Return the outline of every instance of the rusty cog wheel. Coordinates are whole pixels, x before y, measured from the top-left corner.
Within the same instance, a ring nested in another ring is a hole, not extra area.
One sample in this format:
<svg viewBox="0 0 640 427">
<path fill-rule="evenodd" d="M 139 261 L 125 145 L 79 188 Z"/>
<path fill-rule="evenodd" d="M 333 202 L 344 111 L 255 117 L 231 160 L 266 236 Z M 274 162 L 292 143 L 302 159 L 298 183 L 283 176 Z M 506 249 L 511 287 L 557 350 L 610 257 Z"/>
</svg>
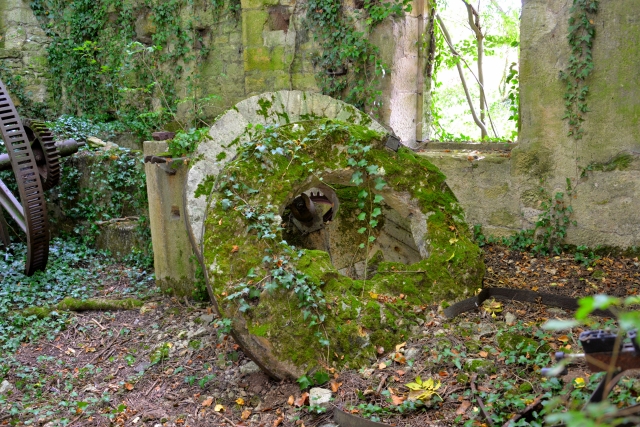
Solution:
<svg viewBox="0 0 640 427">
<path fill-rule="evenodd" d="M 59 154 L 52 134 L 43 122 L 29 119 L 23 119 L 22 122 L 38 166 L 38 170 L 41 180 L 43 190 L 49 190 L 58 184 L 60 180 L 60 169 Z"/>
<path fill-rule="evenodd" d="M 3 82 L 0 81 L 0 132 L 10 159 L 13 172 L 16 179 L 21 205 L 5 184 L 0 179 L 0 206 L 5 209 L 25 233 L 27 237 L 27 257 L 25 275 L 32 276 L 36 271 L 45 269 L 47 262 L 49 250 L 49 233 L 46 203 L 38 166 L 29 139 L 14 105 Z"/>
</svg>

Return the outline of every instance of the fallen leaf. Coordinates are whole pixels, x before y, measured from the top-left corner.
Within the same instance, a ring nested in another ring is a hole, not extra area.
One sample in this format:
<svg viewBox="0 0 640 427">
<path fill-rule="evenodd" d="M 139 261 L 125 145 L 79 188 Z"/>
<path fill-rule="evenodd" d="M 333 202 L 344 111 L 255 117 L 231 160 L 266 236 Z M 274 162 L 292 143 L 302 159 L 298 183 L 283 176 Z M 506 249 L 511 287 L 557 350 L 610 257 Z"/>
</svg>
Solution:
<svg viewBox="0 0 640 427">
<path fill-rule="evenodd" d="M 406 342 L 402 342 L 404 343 L 401 343 L 395 346 L 396 353 L 397 352 L 399 352 L 402 348 L 406 346 Z"/>
<path fill-rule="evenodd" d="M 586 384 L 584 379 L 580 377 L 574 379 L 574 387 L 577 388 L 584 388 Z"/>
<path fill-rule="evenodd" d="M 129 383 L 125 383 L 125 389 L 129 391 L 133 390 L 134 387 L 133 384 Z"/>
<path fill-rule="evenodd" d="M 396 372 L 399 376 L 403 376 L 405 373 L 405 371 L 403 370 L 397 370 Z"/>
<path fill-rule="evenodd" d="M 248 410 L 244 410 L 241 415 L 241 419 L 245 420 L 249 418 L 251 414 L 251 411 L 247 409 Z"/>
<path fill-rule="evenodd" d="M 293 395 L 290 395 L 287 401 L 287 402 L 290 406 L 293 405 L 295 400 Z"/>
<path fill-rule="evenodd" d="M 85 352 L 89 353 L 92 352 L 96 352 L 96 348 L 94 347 L 89 347 L 85 349 Z"/>
<path fill-rule="evenodd" d="M 565 335 L 558 337 L 558 341 L 560 341 L 564 343 L 567 343 L 569 341 L 569 337 Z"/>
<path fill-rule="evenodd" d="M 300 407 L 305 405 L 308 402 L 309 398 L 309 393 L 305 392 L 294 402 L 294 403 L 296 407 Z"/>
<path fill-rule="evenodd" d="M 403 396 L 397 396 L 392 394 L 391 397 L 393 406 L 394 405 L 399 405 L 405 401 L 407 397 Z"/>
<path fill-rule="evenodd" d="M 214 411 L 217 412 L 221 412 L 225 411 L 225 410 L 224 406 L 220 404 L 216 404 L 214 408 Z"/>
<path fill-rule="evenodd" d="M 234 245 L 232 248 L 231 253 L 235 253 L 239 251 L 239 247 L 238 245 Z"/>
<path fill-rule="evenodd" d="M 213 397 L 209 397 L 202 402 L 202 406 L 203 406 L 207 407 L 211 405 L 213 401 Z M 216 408 L 218 406 L 217 404 Z"/>
<path fill-rule="evenodd" d="M 448 372 L 443 370 L 438 373 L 440 377 L 447 377 L 449 376 Z"/>
<path fill-rule="evenodd" d="M 246 403 L 245 402 L 243 398 L 239 398 L 234 401 L 239 405 L 242 406 Z"/>
<path fill-rule="evenodd" d="M 378 297 L 378 294 L 373 292 L 369 292 L 369 294 L 370 298 L 375 299 L 379 298 Z"/>
<path fill-rule="evenodd" d="M 394 358 L 393 360 L 398 363 L 403 364 L 407 363 L 406 362 L 406 359 L 402 353 L 395 353 Z"/>
<path fill-rule="evenodd" d="M 484 351 L 480 351 L 479 354 L 481 357 L 486 358 L 488 356 L 488 352 Z"/>
<path fill-rule="evenodd" d="M 385 369 L 388 366 L 384 363 L 380 363 L 378 366 L 378 369 L 381 370 Z"/>
<path fill-rule="evenodd" d="M 471 402 L 466 400 L 464 400 L 456 411 L 456 415 L 460 415 L 464 414 L 471 405 Z"/>
<path fill-rule="evenodd" d="M 337 392 L 339 388 L 343 383 L 341 382 L 339 383 L 335 381 L 331 381 L 330 384 L 332 392 Z"/>
<path fill-rule="evenodd" d="M 273 427 L 277 427 L 278 426 L 282 423 L 284 419 L 283 417 L 279 417 L 278 419 L 274 420 L 273 425 Z"/>
</svg>

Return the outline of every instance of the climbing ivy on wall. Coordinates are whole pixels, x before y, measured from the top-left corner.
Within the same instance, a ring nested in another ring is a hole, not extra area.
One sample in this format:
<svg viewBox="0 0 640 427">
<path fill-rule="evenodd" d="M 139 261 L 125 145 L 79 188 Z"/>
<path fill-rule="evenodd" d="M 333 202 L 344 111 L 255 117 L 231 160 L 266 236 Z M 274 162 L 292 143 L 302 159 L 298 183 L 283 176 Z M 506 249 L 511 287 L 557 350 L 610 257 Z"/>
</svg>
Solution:
<svg viewBox="0 0 640 427">
<path fill-rule="evenodd" d="M 323 93 L 345 101 L 358 107 L 374 109 L 381 93 L 376 84 L 379 79 L 387 73 L 387 66 L 379 60 L 379 49 L 368 40 L 368 33 L 378 24 L 390 16 L 399 16 L 404 12 L 411 11 L 410 0 L 395 0 L 387 3 L 375 0 L 365 0 L 356 11 L 347 11 L 341 0 L 309 0 L 305 24 L 321 47 L 315 63 L 319 71 L 317 80 Z M 360 31 L 356 25 L 356 18 L 364 18 L 359 22 L 365 26 Z"/>
<path fill-rule="evenodd" d="M 567 68 L 559 74 L 566 87 L 566 91 L 564 95 L 565 103 L 565 114 L 562 118 L 568 120 L 569 128 L 568 135 L 576 139 L 581 139 L 583 134 L 582 124 L 585 115 L 589 110 L 586 102 L 589 90 L 586 80 L 593 71 L 593 63 L 592 48 L 596 33 L 593 19 L 598 10 L 598 0 L 574 0 L 570 12 L 568 35 L 567 37 L 571 50 Z"/>
<path fill-rule="evenodd" d="M 197 98 L 197 77 L 190 71 L 198 69 L 197 64 L 211 52 L 193 14 L 183 12 L 194 4 L 192 0 L 142 0 L 131 2 L 112 0 L 31 0 L 31 7 L 51 41 L 48 47 L 48 57 L 50 73 L 49 88 L 56 102 L 56 112 L 86 115 L 103 120 L 117 119 L 126 123 L 134 130 L 144 134 L 176 119 L 178 101 Z M 229 2 L 211 2 L 211 13 L 222 13 L 220 5 L 228 3 L 235 8 L 236 0 Z M 190 124 L 179 123 L 185 129 Z M 160 106 L 152 102 L 160 99 Z"/>
</svg>

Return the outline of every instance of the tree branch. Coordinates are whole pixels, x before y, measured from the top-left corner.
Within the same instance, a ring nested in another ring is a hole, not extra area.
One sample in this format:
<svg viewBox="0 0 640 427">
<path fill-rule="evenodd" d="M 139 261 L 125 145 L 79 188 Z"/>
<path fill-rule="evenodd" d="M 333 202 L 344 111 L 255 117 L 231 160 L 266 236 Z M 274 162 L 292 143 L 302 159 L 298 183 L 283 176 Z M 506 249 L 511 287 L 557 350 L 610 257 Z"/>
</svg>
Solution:
<svg viewBox="0 0 640 427">
<path fill-rule="evenodd" d="M 460 61 L 456 61 L 456 65 L 459 75 L 471 113 L 475 123 L 481 130 L 482 134 L 486 135 L 487 131 L 486 127 L 482 121 L 478 117 L 474 108 L 464 75 Z M 464 61 L 460 54 L 454 49 L 450 36 L 439 14 L 436 14 L 436 18 L 451 52 L 455 56 L 459 58 Z"/>
</svg>

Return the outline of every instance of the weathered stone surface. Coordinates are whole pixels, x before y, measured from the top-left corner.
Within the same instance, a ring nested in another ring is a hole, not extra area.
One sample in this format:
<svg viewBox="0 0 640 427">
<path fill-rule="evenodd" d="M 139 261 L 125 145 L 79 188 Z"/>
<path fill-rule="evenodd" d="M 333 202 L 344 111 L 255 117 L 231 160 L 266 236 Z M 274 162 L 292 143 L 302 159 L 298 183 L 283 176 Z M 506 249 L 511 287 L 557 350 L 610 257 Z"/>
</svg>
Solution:
<svg viewBox="0 0 640 427">
<path fill-rule="evenodd" d="M 196 262 L 193 258 L 193 252 L 190 239 L 185 229 L 185 224 L 183 198 L 183 190 L 187 172 L 187 167 L 180 161 L 169 164 L 168 168 L 176 174 L 169 174 L 157 164 L 145 163 L 151 235 L 154 251 L 154 267 L 158 286 L 165 291 L 174 293 L 178 295 L 192 295 L 194 291 L 195 273 Z M 157 155 L 167 151 L 167 141 L 144 141 L 144 156 Z"/>
<path fill-rule="evenodd" d="M 310 389 L 309 394 L 309 404 L 312 406 L 321 406 L 328 407 L 330 403 L 332 398 L 332 391 L 327 389 L 316 387 Z"/>
<path fill-rule="evenodd" d="M 221 316 L 233 318 L 232 329 L 235 339 L 267 373 L 278 378 L 296 378 L 321 364 L 360 366 L 374 358 L 376 345 L 389 348 L 405 340 L 424 304 L 460 297 L 480 285 L 483 269 L 477 246 L 471 243 L 463 215 L 437 168 L 405 149 L 395 153 L 384 149 L 385 130 L 365 115 L 343 103 L 321 95 L 283 91 L 250 98 L 220 117 L 211 133 L 213 140 L 201 143 L 195 154 L 201 159 L 190 168 L 186 190 L 186 216 L 208 279 L 208 290 Z M 313 193 L 317 189 L 334 192 L 340 203 L 332 221 L 321 230 L 304 236 L 291 227 L 288 207 L 301 192 Z M 367 163 L 378 168 L 364 173 L 359 187 L 350 182 L 355 169 L 347 162 L 356 143 L 368 147 L 362 154 Z M 371 205 L 357 203 L 362 191 L 383 197 L 377 222 L 368 233 L 357 233 L 373 212 Z M 339 121 L 327 120 L 315 112 L 323 113 Z M 388 184 L 375 188 L 378 179 Z M 367 243 L 368 234 L 376 238 Z"/>
<path fill-rule="evenodd" d="M 513 151 L 513 176 L 521 182 L 521 189 L 515 194 L 525 205 L 524 194 L 530 190 L 535 190 L 541 179 L 549 193 L 563 192 L 567 201 L 566 179 L 571 179 L 573 190 L 571 201 L 574 219 L 578 226 L 568 228 L 567 241 L 574 244 L 614 246 L 624 248 L 640 245 L 640 218 L 635 201 L 640 197 L 640 189 L 637 180 L 639 168 L 637 136 L 640 132 L 640 104 L 636 101 L 640 95 L 640 58 L 637 54 L 640 29 L 640 11 L 635 0 L 599 2 L 597 14 L 593 18 L 596 33 L 593 48 L 593 73 L 585 82 L 589 87 L 589 94 L 586 100 L 588 111 L 584 115 L 584 138 L 576 140 L 569 136 L 567 120 L 563 120 L 565 104 L 565 84 L 559 77 L 559 71 L 565 69 L 570 57 L 570 48 L 567 42 L 569 12 L 573 1 L 530 0 L 523 3 L 521 35 L 520 93 L 522 127 L 519 148 Z M 600 165 L 614 162 L 618 155 L 627 155 L 631 161 L 618 167 L 583 173 L 584 168 L 591 164 Z"/>
</svg>

